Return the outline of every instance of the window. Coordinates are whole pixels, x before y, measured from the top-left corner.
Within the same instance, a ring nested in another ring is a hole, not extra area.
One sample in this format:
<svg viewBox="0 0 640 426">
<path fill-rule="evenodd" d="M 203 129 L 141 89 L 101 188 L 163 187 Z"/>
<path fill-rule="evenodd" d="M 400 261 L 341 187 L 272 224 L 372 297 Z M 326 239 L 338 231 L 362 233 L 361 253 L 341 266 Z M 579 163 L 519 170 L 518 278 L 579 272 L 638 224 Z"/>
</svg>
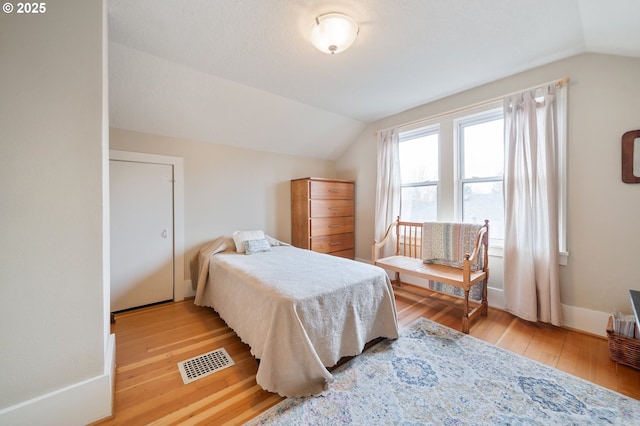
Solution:
<svg viewBox="0 0 640 426">
<path fill-rule="evenodd" d="M 420 127 L 400 131 L 399 148 L 402 187 L 401 198 L 401 219 L 408 221 L 420 222 L 429 221 L 460 221 L 472 223 L 484 223 L 484 219 L 489 219 L 491 244 L 502 245 L 504 237 L 503 185 L 504 159 L 503 113 L 501 103 L 497 102 L 463 113 L 441 116 L 436 120 L 427 122 Z"/>
<path fill-rule="evenodd" d="M 462 221 L 470 223 L 483 223 L 484 219 L 490 219 L 490 235 L 492 240 L 504 241 L 504 213 L 503 190 L 504 160 L 504 127 L 503 112 L 501 108 L 485 112 L 455 120 L 459 160 L 457 189 Z"/>
<path fill-rule="evenodd" d="M 418 222 L 435 221 L 437 217 L 437 206 L 439 175 L 439 133 L 437 125 L 426 128 L 418 129 L 417 131 L 405 132 L 400 135 L 399 148 L 402 187 L 401 198 L 401 216 L 403 220 Z"/>
<path fill-rule="evenodd" d="M 483 102 L 477 105 L 412 123 L 400 129 L 400 163 L 402 184 L 401 201 L 401 219 L 409 221 L 458 221 L 481 223 L 488 218 L 490 222 L 490 244 L 499 249 L 504 244 L 504 212 L 503 187 L 505 143 L 504 138 L 504 118 L 501 100 Z M 562 265 L 566 265 L 568 254 L 566 250 L 567 212 L 567 90 L 564 84 L 557 93 L 559 151 L 558 155 L 559 201 L 559 240 Z M 493 256 L 502 251 L 493 249 Z"/>
</svg>

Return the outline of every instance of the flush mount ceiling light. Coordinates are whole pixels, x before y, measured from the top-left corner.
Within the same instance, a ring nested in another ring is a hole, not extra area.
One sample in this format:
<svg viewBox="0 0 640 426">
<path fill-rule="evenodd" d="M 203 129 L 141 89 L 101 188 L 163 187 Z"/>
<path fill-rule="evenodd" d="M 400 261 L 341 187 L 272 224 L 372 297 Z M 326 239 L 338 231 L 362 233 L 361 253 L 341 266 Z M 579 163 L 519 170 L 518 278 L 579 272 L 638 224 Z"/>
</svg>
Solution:
<svg viewBox="0 0 640 426">
<path fill-rule="evenodd" d="M 349 48 L 356 38 L 358 34 L 359 30 L 357 23 L 351 18 L 341 13 L 329 13 L 316 17 L 314 25 L 311 34 L 311 40 L 314 46 L 322 52 L 329 54 L 339 53 Z"/>
</svg>

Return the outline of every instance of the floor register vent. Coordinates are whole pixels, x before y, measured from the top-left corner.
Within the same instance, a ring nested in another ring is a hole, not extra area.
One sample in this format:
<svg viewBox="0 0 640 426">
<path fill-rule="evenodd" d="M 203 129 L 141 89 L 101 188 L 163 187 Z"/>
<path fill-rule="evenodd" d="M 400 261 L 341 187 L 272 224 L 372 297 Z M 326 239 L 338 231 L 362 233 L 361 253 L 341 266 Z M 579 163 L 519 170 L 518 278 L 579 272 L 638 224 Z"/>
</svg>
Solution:
<svg viewBox="0 0 640 426">
<path fill-rule="evenodd" d="M 177 363 L 184 384 L 187 384 L 199 379 L 231 366 L 236 365 L 224 348 L 220 348 L 211 352 Z"/>
</svg>

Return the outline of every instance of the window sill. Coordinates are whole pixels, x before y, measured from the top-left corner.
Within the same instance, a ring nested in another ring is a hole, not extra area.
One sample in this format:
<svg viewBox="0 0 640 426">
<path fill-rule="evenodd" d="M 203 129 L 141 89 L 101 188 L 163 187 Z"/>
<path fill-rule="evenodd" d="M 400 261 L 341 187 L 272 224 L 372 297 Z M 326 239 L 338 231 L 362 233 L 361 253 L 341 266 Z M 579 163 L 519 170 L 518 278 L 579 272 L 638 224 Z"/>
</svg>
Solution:
<svg viewBox="0 0 640 426">
<path fill-rule="evenodd" d="M 504 253 L 504 247 L 501 245 L 495 244 L 493 245 L 489 245 L 489 256 L 502 258 Z M 569 252 L 561 251 L 559 254 L 559 265 L 563 266 L 567 266 L 568 264 Z"/>
</svg>

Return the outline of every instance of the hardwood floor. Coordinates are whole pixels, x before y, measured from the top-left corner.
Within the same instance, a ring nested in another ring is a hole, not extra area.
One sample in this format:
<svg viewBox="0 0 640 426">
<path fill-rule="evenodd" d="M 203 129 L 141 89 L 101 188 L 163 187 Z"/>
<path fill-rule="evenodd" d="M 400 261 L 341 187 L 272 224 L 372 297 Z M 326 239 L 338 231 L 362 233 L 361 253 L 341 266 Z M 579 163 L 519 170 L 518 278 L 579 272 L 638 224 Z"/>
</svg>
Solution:
<svg viewBox="0 0 640 426">
<path fill-rule="evenodd" d="M 196 307 L 191 300 L 154 306 L 117 314 L 111 331 L 116 334 L 116 357 L 115 414 L 112 418 L 101 421 L 95 425 L 210 425 L 241 424 L 282 400 L 280 396 L 262 390 L 255 382 L 257 364 L 248 349 L 211 308 Z M 640 371 L 613 363 L 609 358 L 608 343 L 606 339 L 543 324 L 527 323 L 505 312 L 490 308 L 488 317 L 480 317 L 471 324 L 471 335 L 508 350 L 567 372 L 602 386 L 640 400 Z M 461 310 L 450 303 L 456 299 L 434 293 L 428 298 L 398 288 L 395 293 L 400 327 L 407 325 L 419 317 L 426 317 L 452 328 L 461 329 Z M 210 351 L 224 346 L 236 365 L 184 386 L 176 363 Z"/>
</svg>

